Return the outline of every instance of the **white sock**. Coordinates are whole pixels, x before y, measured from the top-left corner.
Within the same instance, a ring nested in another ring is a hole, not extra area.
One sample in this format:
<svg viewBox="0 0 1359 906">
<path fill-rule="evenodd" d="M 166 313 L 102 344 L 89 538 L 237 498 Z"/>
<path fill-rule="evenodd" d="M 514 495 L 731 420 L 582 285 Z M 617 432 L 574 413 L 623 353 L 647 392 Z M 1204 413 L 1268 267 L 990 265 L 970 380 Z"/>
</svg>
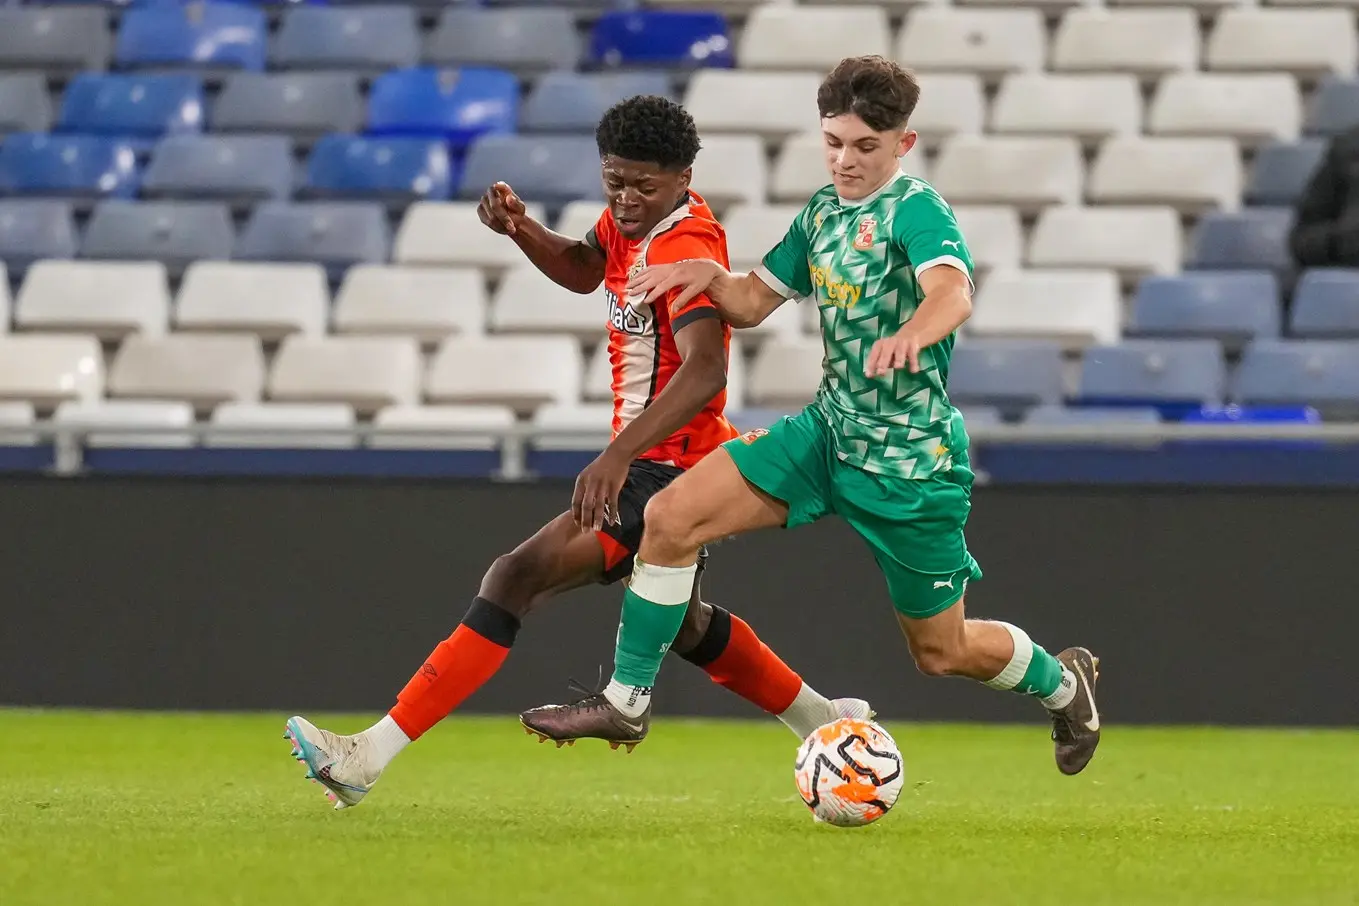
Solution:
<svg viewBox="0 0 1359 906">
<path fill-rule="evenodd" d="M 380 770 L 384 769 L 411 741 L 389 714 L 360 735 L 369 743 L 374 757 L 374 767 Z"/>
<path fill-rule="evenodd" d="M 603 695 L 617 710 L 630 719 L 640 717 L 649 706 L 652 691 L 651 687 L 642 687 L 623 684 L 612 678 L 603 691 Z"/>
<path fill-rule="evenodd" d="M 1062 668 L 1063 677 L 1057 689 L 1049 696 L 1039 699 L 1042 704 L 1050 710 L 1060 710 L 1066 707 L 1073 700 L 1077 690 L 1077 678 L 1072 670 L 1063 663 Z"/>
<path fill-rule="evenodd" d="M 833 702 L 825 698 L 804 682 L 793 702 L 778 717 L 799 739 L 804 739 L 818 728 L 839 718 L 839 714 Z"/>
</svg>

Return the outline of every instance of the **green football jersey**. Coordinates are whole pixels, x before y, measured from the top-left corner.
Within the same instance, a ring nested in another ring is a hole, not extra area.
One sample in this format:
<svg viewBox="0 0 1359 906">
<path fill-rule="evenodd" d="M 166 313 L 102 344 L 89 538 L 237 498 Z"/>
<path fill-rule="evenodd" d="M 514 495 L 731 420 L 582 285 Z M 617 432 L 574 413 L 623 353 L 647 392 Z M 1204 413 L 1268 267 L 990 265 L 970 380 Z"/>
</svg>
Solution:
<svg viewBox="0 0 1359 906">
<path fill-rule="evenodd" d="M 767 254 L 755 275 L 785 298 L 814 297 L 818 308 L 824 348 L 823 377 L 817 398 L 834 433 L 839 459 L 874 473 L 918 480 L 952 467 L 951 450 L 965 450 L 967 441 L 962 422 L 945 391 L 954 336 L 921 351 L 919 374 L 902 368 L 878 379 L 864 376 L 866 361 L 876 340 L 895 334 L 913 315 L 924 296 L 917 277 L 932 266 L 952 266 L 972 277 L 972 258 L 950 207 L 929 183 L 900 173 L 878 192 L 860 201 L 841 200 L 832 185 L 819 190 L 797 216 L 781 243 Z"/>
</svg>

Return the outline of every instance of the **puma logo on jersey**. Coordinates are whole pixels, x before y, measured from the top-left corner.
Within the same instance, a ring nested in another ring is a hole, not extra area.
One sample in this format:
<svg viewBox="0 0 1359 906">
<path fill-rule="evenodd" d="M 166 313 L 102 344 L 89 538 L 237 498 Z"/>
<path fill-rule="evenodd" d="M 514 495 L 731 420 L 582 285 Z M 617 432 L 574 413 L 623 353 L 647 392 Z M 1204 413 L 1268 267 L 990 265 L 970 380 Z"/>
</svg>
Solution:
<svg viewBox="0 0 1359 906">
<path fill-rule="evenodd" d="M 960 242 L 956 240 L 943 240 L 941 244 L 945 246 L 951 246 L 956 250 L 960 249 Z"/>
<path fill-rule="evenodd" d="M 615 292 L 606 290 L 606 297 L 609 307 L 609 323 L 615 330 L 634 335 L 645 335 L 648 329 L 649 319 L 628 305 L 620 303 L 619 298 Z"/>
</svg>

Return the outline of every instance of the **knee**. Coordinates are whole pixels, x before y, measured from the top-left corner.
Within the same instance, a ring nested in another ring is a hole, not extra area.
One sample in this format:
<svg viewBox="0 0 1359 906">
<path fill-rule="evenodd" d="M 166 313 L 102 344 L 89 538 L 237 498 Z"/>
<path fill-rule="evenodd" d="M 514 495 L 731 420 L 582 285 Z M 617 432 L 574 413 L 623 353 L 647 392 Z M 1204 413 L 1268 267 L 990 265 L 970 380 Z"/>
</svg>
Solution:
<svg viewBox="0 0 1359 906">
<path fill-rule="evenodd" d="M 924 675 L 933 677 L 953 675 L 961 672 L 963 666 L 961 654 L 957 647 L 937 641 L 915 643 L 911 645 L 911 653 L 918 670 Z"/>
<path fill-rule="evenodd" d="M 532 608 L 535 599 L 548 590 L 544 585 L 544 577 L 548 574 L 547 565 L 537 553 L 530 549 L 519 548 L 497 558 L 486 573 L 481 586 L 481 596 L 493 601 L 517 618 L 523 619 Z"/>
<path fill-rule="evenodd" d="M 691 547 L 697 549 L 702 542 L 696 539 L 696 527 L 688 514 L 681 498 L 667 489 L 655 496 L 647 503 L 644 513 L 645 536 L 648 542 L 668 549 L 687 548 Z"/>
</svg>

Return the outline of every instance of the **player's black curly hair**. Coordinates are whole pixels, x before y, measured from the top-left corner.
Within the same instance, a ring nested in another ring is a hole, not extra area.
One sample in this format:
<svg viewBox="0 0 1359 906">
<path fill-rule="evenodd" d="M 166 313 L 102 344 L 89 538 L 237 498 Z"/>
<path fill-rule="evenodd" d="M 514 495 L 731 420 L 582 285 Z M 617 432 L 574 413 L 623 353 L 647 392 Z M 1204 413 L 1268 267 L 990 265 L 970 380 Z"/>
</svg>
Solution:
<svg viewBox="0 0 1359 906">
<path fill-rule="evenodd" d="M 638 95 L 615 104 L 602 117 L 596 131 L 597 146 L 601 157 L 610 155 L 633 161 L 653 163 L 667 170 L 682 170 L 692 165 L 700 148 L 700 139 L 692 116 L 680 105 L 664 97 L 651 95 Z"/>
</svg>

